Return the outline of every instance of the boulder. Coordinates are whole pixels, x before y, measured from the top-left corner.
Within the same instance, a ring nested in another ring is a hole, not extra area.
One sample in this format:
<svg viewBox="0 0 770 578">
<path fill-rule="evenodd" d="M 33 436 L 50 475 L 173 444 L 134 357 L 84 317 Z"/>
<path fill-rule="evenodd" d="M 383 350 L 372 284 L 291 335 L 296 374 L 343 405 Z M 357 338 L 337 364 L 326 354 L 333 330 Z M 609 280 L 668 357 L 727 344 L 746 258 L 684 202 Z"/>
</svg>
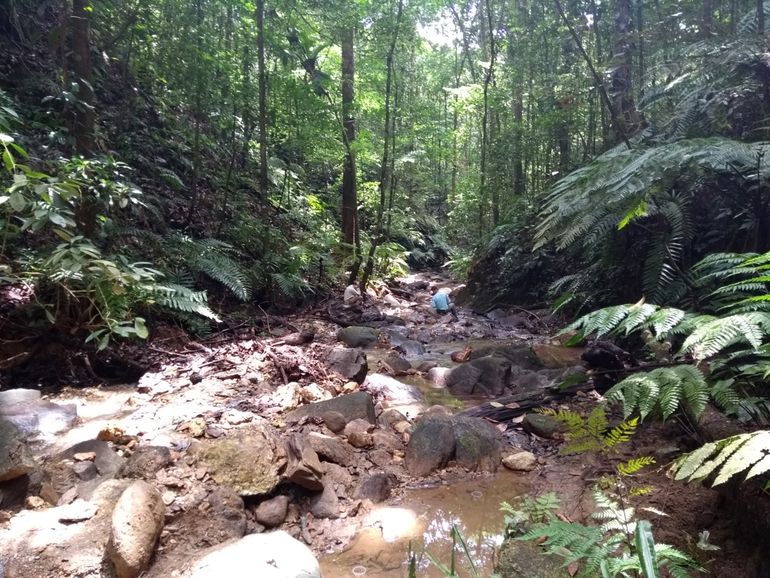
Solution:
<svg viewBox="0 0 770 578">
<path fill-rule="evenodd" d="M 61 452 L 57 455 L 57 459 L 62 460 L 72 460 L 76 454 L 94 453 L 94 457 L 93 462 L 97 470 L 99 475 L 106 477 L 115 477 L 125 462 L 125 458 L 121 457 L 113 450 L 108 442 L 94 439 L 80 442 Z"/>
<path fill-rule="evenodd" d="M 447 385 L 447 379 L 453 370 L 450 368 L 437 366 L 429 369 L 427 372 L 427 378 L 431 383 L 433 387 L 440 388 L 445 388 Z"/>
<path fill-rule="evenodd" d="M 454 395 L 465 395 L 480 394 L 492 396 L 502 395 L 508 385 L 511 371 L 511 363 L 505 356 L 491 355 L 472 360 L 453 369 L 446 378 L 446 386 Z"/>
<path fill-rule="evenodd" d="M 425 354 L 425 346 L 421 342 L 409 339 L 401 339 L 395 344 L 394 349 L 398 352 L 409 357 L 413 357 Z M 422 318 L 422 315 L 417 317 Z"/>
<path fill-rule="evenodd" d="M 339 412 L 335 411 L 327 411 L 322 414 L 321 418 L 328 429 L 334 433 L 338 433 L 342 431 L 347 423 L 345 416 Z"/>
<path fill-rule="evenodd" d="M 366 354 L 362 350 L 345 348 L 339 347 L 332 350 L 328 355 L 325 362 L 328 368 L 341 376 L 347 380 L 352 380 L 362 384 L 368 371 L 368 366 Z"/>
<path fill-rule="evenodd" d="M 537 465 L 537 458 L 533 453 L 526 451 L 519 452 L 507 455 L 503 458 L 502 463 L 506 468 L 515 471 L 521 471 L 528 472 L 534 470 Z"/>
<path fill-rule="evenodd" d="M 321 493 L 312 497 L 310 501 L 310 511 L 313 516 L 317 518 L 326 518 L 335 519 L 339 517 L 340 513 L 340 503 L 332 484 L 325 484 Z"/>
<path fill-rule="evenodd" d="M 454 458 L 457 464 L 471 471 L 495 472 L 500 462 L 500 454 L 501 450 L 500 433 L 492 424 L 482 418 L 459 416 L 452 419 L 453 433 L 455 441 L 455 454 Z"/>
<path fill-rule="evenodd" d="M 541 369 L 542 365 L 537 357 L 528 345 L 512 344 L 496 344 L 477 348 L 471 352 L 470 359 L 473 360 L 489 356 L 494 356 L 506 358 L 512 365 L 520 366 L 529 369 Z"/>
<path fill-rule="evenodd" d="M 19 429 L 12 423 L 0 418 L 0 482 L 13 479 L 33 472 L 36 468 L 36 463 L 30 450 L 22 439 L 22 435 Z"/>
<path fill-rule="evenodd" d="M 225 486 L 215 486 L 205 499 L 209 506 L 206 511 L 205 516 L 206 534 L 213 543 L 241 537 L 246 533 L 247 523 L 244 501 L 233 489 Z"/>
<path fill-rule="evenodd" d="M 289 501 L 289 497 L 284 495 L 279 495 L 275 497 L 264 501 L 259 504 L 254 511 L 255 517 L 258 522 L 268 528 L 272 528 L 278 526 L 283 523 L 287 516 Z"/>
<path fill-rule="evenodd" d="M 586 349 L 582 347 L 566 347 L 560 344 L 540 343 L 532 345 L 532 350 L 545 368 L 562 368 L 578 366 L 582 364 L 582 356 Z"/>
<path fill-rule="evenodd" d="M 324 471 L 317 454 L 306 439 L 296 434 L 288 438 L 285 445 L 288 462 L 284 475 L 287 480 L 297 485 L 312 491 L 319 491 L 323 489 L 322 479 Z"/>
<path fill-rule="evenodd" d="M 375 503 L 379 503 L 384 501 L 390 496 L 391 490 L 391 482 L 388 476 L 382 472 L 369 476 L 363 479 L 356 490 L 355 495 L 355 499 L 368 499 Z"/>
<path fill-rule="evenodd" d="M 411 363 L 402 357 L 392 352 L 383 360 L 383 364 L 385 364 L 387 370 L 391 370 L 394 375 L 404 375 L 412 369 Z"/>
<path fill-rule="evenodd" d="M 282 410 L 290 410 L 295 408 L 300 405 L 302 399 L 301 392 L 301 386 L 296 382 L 291 382 L 277 387 L 273 393 L 269 396 L 272 402 L 272 404 L 277 406 Z"/>
<path fill-rule="evenodd" d="M 119 471 L 118 475 L 121 477 L 141 479 L 152 479 L 156 473 L 171 463 L 171 454 L 168 448 L 161 446 L 138 446 Z"/>
<path fill-rule="evenodd" d="M 353 465 L 354 451 L 352 446 L 339 438 L 325 435 L 317 432 L 309 432 L 307 439 L 310 445 L 320 458 L 343 466 Z"/>
<path fill-rule="evenodd" d="M 112 561 L 118 578 L 136 578 L 147 568 L 157 540 L 163 527 L 165 510 L 161 495 L 155 487 L 143 481 L 134 481 L 121 495 L 112 513 L 111 533 L 108 548 L 108 556 Z"/>
<path fill-rule="evenodd" d="M 407 469 L 411 475 L 420 477 L 425 476 L 435 470 L 445 467 L 454 455 L 455 443 L 452 421 L 450 417 L 431 416 L 417 420 L 405 453 L 405 462 Z"/>
<path fill-rule="evenodd" d="M 232 437 L 204 441 L 198 458 L 206 467 L 210 475 L 218 484 L 230 487 L 241 495 L 261 495 L 270 493 L 280 481 L 279 471 L 285 463 L 285 454 L 277 445 L 275 436 L 269 426 L 261 422 L 256 422 L 251 429 Z"/>
<path fill-rule="evenodd" d="M 360 347 L 364 348 L 378 341 L 379 337 L 379 330 L 370 327 L 356 326 L 350 326 L 340 330 L 337 334 L 337 339 L 343 342 L 346 346 L 356 348 Z"/>
<path fill-rule="evenodd" d="M 181 578 L 254 578 L 321 578 L 320 567 L 309 547 L 282 531 L 268 533 L 251 534 L 236 541 L 220 545 L 206 551 L 201 558 L 194 562 L 181 574 Z"/>
<path fill-rule="evenodd" d="M 366 392 L 355 392 L 349 394 L 337 396 L 336 398 L 303 406 L 290 413 L 286 417 L 286 421 L 292 422 L 296 422 L 306 416 L 317 417 L 323 416 L 325 412 L 331 411 L 335 411 L 343 415 L 347 422 L 357 419 L 365 419 L 372 423 L 375 423 L 375 413 L 374 406 L 371 395 Z"/>
<path fill-rule="evenodd" d="M 420 390 L 415 386 L 403 383 L 394 378 L 387 375 L 374 373 L 367 376 L 362 386 L 362 388 L 369 392 L 374 396 L 393 405 L 406 405 L 420 403 L 423 401 L 423 396 Z"/>
</svg>

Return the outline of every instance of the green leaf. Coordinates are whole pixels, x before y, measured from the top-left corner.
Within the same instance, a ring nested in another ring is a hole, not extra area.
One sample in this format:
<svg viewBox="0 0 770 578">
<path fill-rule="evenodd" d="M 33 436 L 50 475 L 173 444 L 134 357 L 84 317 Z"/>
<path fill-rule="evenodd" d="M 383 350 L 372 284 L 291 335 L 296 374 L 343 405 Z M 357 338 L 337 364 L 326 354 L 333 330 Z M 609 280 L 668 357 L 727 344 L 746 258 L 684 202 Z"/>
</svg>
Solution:
<svg viewBox="0 0 770 578">
<path fill-rule="evenodd" d="M 137 337 L 142 338 L 140 339 L 145 339 L 149 336 L 149 332 L 147 328 L 145 323 L 145 319 L 137 316 L 134 320 L 134 331 Z"/>
<path fill-rule="evenodd" d="M 658 578 L 657 564 L 654 539 L 650 522 L 646 520 L 638 520 L 636 525 L 635 536 L 635 541 L 636 553 L 641 563 L 641 567 L 645 578 Z"/>
</svg>

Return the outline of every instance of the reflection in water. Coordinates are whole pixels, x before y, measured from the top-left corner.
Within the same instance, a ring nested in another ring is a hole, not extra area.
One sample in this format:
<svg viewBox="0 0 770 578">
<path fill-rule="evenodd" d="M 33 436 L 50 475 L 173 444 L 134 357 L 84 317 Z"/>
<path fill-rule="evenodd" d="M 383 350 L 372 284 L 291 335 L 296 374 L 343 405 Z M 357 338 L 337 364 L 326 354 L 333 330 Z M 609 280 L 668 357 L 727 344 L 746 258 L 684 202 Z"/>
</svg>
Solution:
<svg viewBox="0 0 770 578">
<path fill-rule="evenodd" d="M 452 548 L 452 527 L 456 524 L 463 534 L 475 566 L 482 576 L 491 575 L 494 564 L 496 551 L 503 539 L 503 517 L 499 510 L 500 501 L 509 501 L 526 491 L 513 473 L 501 470 L 497 475 L 427 489 L 409 490 L 398 505 L 376 508 L 367 519 L 367 526 L 347 551 L 322 558 L 321 563 L 325 578 L 339 578 L 364 575 L 355 573 L 363 570 L 367 578 L 406 578 L 409 547 L 417 554 L 418 577 L 437 578 L 443 576 L 430 563 L 424 552 L 428 552 L 437 560 L 449 565 Z M 456 561 L 459 568 L 468 569 L 469 565 L 458 543 L 456 550 Z"/>
</svg>

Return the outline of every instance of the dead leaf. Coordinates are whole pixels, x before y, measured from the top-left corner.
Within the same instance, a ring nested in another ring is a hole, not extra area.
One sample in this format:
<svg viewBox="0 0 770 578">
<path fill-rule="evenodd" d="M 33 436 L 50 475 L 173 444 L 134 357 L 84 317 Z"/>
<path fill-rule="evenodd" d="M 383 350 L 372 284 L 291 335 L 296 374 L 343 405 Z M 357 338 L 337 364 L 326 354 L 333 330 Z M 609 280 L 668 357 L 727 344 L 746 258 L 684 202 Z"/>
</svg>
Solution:
<svg viewBox="0 0 770 578">
<path fill-rule="evenodd" d="M 579 569 L 579 563 L 577 562 L 573 562 L 569 564 L 568 564 L 566 569 L 570 575 L 571 576 L 575 576 L 577 572 Z"/>
</svg>

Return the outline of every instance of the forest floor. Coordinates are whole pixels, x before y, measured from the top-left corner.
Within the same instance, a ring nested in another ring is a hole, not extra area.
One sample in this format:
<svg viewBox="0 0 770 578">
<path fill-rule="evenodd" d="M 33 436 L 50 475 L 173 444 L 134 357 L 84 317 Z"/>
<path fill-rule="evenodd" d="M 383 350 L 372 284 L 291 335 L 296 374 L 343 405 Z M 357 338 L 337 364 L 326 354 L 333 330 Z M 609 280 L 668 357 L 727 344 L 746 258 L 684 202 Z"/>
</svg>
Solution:
<svg viewBox="0 0 770 578">
<path fill-rule="evenodd" d="M 0 399 L 0 413 L 25 432 L 38 463 L 27 475 L 0 483 L 0 576 L 19 578 L 111 576 L 111 569 L 105 564 L 110 513 L 127 479 L 143 478 L 160 491 L 166 515 L 152 563 L 144 577 L 187 576 L 192 563 L 211 546 L 270 528 L 282 529 L 312 548 L 328 578 L 359 575 L 393 578 L 406 576 L 407 550 L 425 548 L 440 559 L 450 557 L 452 523 L 463 529 L 477 565 L 490 574 L 504 528 L 499 502 L 552 491 L 560 496 L 564 519 L 585 521 L 593 509 L 591 488 L 620 461 L 645 455 L 655 456 L 657 465 L 635 481 L 653 489 L 635 500 L 637 509 L 648 506 L 666 514 L 652 518 L 656 541 L 679 546 L 704 564 L 707 577 L 753 577 L 756 554 L 745 551 L 736 533 L 736 522 L 717 491 L 677 483 L 666 477 L 666 466 L 677 453 L 694 448 L 693 441 L 677 423 L 645 425 L 617 455 L 558 455 L 564 441 L 524 432 L 521 418 L 493 424 L 502 437 L 502 456 L 526 450 L 536 457 L 528 471 L 512 471 L 495 465 L 484 472 L 469 472 L 451 463 L 423 476 L 411 475 L 405 465 L 406 447 L 416 418 L 423 413 L 451 414 L 484 401 L 477 395 L 453 395 L 443 384 L 448 371 L 482 350 L 533 348 L 544 364 L 518 368 L 504 385 L 507 391 L 522 392 L 541 387 L 580 363 L 579 351 L 569 350 L 550 338 L 559 324 L 545 312 L 500 308 L 482 316 L 460 307 L 458 320 L 434 314 L 429 308 L 431 284 L 457 289 L 444 277 L 422 273 L 376 289 L 364 306 L 345 306 L 337 295 L 305 311 L 287 316 L 267 316 L 196 341 L 174 327 L 157 328 L 147 346 L 125 346 L 120 354 L 150 368 L 136 383 L 50 389 L 14 405 Z M 334 428 L 323 418 L 300 409 L 362 391 L 370 393 L 376 405 L 377 424 L 358 431 Z M 211 459 L 230 439 L 248 445 L 260 437 L 274 464 L 261 473 L 273 481 L 259 499 L 235 477 L 255 459 L 229 450 L 225 459 Z M 354 330 L 351 345 L 366 345 L 365 375 L 353 378 L 361 359 L 353 355 L 340 362 L 334 352 L 355 351 L 339 346 L 340 327 L 372 327 L 375 337 Z M 588 413 L 600 395 L 583 391 L 552 406 Z M 703 551 L 695 545 L 704 530 L 719 551 Z M 276 470 L 287 461 L 299 474 L 290 482 Z M 419 576 L 441 576 L 421 556 Z M 305 459 L 304 448 L 308 443 L 322 460 Z M 284 444 L 299 450 L 294 457 L 281 453 Z M 14 388 L 33 386 L 18 379 Z M 330 493 L 312 486 L 319 481 Z"/>
</svg>

